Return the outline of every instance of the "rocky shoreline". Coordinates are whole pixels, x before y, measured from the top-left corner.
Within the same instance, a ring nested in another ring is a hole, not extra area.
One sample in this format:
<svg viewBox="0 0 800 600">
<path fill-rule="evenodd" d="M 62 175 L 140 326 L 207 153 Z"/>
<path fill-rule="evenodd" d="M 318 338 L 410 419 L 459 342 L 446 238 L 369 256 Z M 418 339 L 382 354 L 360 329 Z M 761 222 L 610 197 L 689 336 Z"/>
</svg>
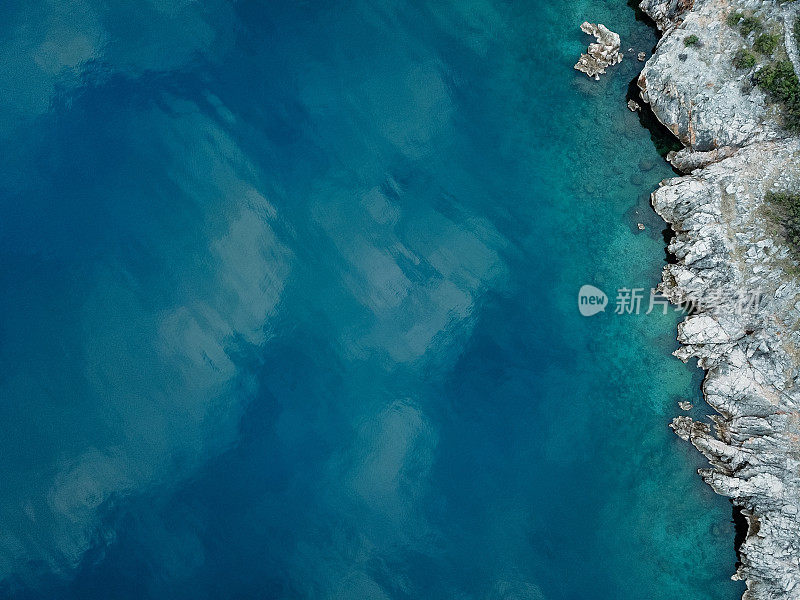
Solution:
<svg viewBox="0 0 800 600">
<path fill-rule="evenodd" d="M 769 192 L 800 192 L 800 138 L 784 129 L 780 109 L 751 81 L 765 58 L 760 56 L 750 69 L 735 68 L 731 58 L 749 41 L 732 24 L 731 13 L 741 11 L 782 31 L 782 49 L 796 67 L 797 43 L 792 28 L 800 4 L 775 0 L 643 0 L 640 5 L 664 33 L 638 81 L 642 99 L 649 103 L 655 115 L 686 147 L 668 157 L 675 167 L 688 175 L 667 180 L 650 196 L 654 209 L 671 225 L 674 235 L 668 247 L 676 262 L 665 267 L 660 288 L 674 303 L 691 303 L 695 308 L 679 326 L 678 339 L 682 345 L 675 355 L 685 361 L 695 357 L 706 373 L 703 385 L 704 398 L 716 412 L 709 424 L 679 415 L 671 427 L 707 457 L 711 466 L 699 472 L 717 493 L 729 497 L 747 521 L 747 531 L 739 550 L 739 563 L 734 577 L 746 581 L 745 600 L 800 598 L 800 362 L 800 278 L 797 265 L 764 197 Z"/>
</svg>

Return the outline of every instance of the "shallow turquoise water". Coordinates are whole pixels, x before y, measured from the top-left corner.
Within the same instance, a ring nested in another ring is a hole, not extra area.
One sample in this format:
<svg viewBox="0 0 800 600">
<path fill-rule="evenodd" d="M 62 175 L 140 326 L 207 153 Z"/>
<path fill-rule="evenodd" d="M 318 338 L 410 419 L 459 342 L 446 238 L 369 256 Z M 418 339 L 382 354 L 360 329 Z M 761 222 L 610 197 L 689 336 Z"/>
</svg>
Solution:
<svg viewBox="0 0 800 600">
<path fill-rule="evenodd" d="M 0 559 L 4 598 L 239 598 L 734 599 L 743 589 L 729 580 L 735 561 L 730 505 L 704 487 L 694 472 L 701 461 L 666 428 L 680 398 L 699 404 L 700 372 L 672 358 L 676 315 L 579 315 L 576 296 L 580 285 L 651 288 L 664 259 L 663 225 L 648 207 L 647 194 L 670 172 L 624 99 L 640 65 L 633 56 L 655 44 L 655 34 L 622 2 L 483 2 L 236 3 L 68 4 L 11 3 L 3 7 L 0 82 L 11 91 L 0 105 L 0 133 L 7 151 L 0 159 L 0 414 L 3 418 Z M 621 33 L 627 58 L 598 83 L 571 68 L 587 41 L 577 26 L 588 18 Z"/>
</svg>

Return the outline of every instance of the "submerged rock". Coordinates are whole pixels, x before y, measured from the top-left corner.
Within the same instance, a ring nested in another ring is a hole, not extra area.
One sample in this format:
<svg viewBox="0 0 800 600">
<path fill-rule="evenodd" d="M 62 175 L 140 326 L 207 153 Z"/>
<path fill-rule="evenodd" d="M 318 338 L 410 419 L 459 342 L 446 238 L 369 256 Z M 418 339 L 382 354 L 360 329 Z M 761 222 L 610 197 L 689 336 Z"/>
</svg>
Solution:
<svg viewBox="0 0 800 600">
<path fill-rule="evenodd" d="M 643 159 L 639 161 L 638 166 L 641 171 L 648 171 L 652 170 L 655 166 L 655 162 L 649 159 Z"/>
<path fill-rule="evenodd" d="M 620 36 L 610 30 L 602 24 L 593 24 L 585 21 L 580 27 L 583 32 L 594 36 L 597 41 L 589 45 L 587 53 L 582 54 L 578 61 L 574 66 L 575 69 L 585 73 L 590 77 L 599 80 L 599 75 L 605 73 L 605 68 L 621 62 L 624 55 L 620 52 Z"/>
</svg>

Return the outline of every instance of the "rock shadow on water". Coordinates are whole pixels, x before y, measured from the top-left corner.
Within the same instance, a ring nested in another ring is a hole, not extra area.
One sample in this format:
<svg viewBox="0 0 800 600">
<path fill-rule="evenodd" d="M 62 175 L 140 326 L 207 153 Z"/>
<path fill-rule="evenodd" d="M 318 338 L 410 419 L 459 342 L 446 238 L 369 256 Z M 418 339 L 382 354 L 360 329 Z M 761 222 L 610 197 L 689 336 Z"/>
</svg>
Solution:
<svg viewBox="0 0 800 600">
<path fill-rule="evenodd" d="M 633 100 L 639 104 L 640 108 L 637 112 L 640 125 L 649 132 L 651 140 L 660 156 L 664 159 L 670 151 L 678 151 L 684 147 L 681 143 L 656 117 L 649 104 L 642 101 L 639 95 L 639 89 L 637 83 L 638 75 L 629 82 L 628 89 L 626 96 L 626 101 Z M 672 166 L 672 171 L 678 175 L 684 175 Z"/>
<path fill-rule="evenodd" d="M 738 506 L 731 501 L 732 507 L 732 520 L 735 532 L 734 541 L 734 548 L 737 560 L 736 567 L 737 571 L 741 564 L 741 547 L 747 537 L 749 529 L 749 524 L 741 506 Z"/>
<path fill-rule="evenodd" d="M 644 23 L 652 29 L 657 30 L 656 26 L 652 19 L 643 11 L 640 5 L 640 0 L 627 0 L 626 5 L 634 11 L 636 21 Z"/>
<path fill-rule="evenodd" d="M 645 193 L 639 193 L 636 203 L 631 206 L 625 211 L 624 220 L 633 234 L 638 235 L 644 234 L 654 239 L 657 239 L 657 233 L 663 225 L 659 218 L 652 209 L 649 202 L 649 194 Z"/>
<path fill-rule="evenodd" d="M 667 225 L 661 232 L 664 243 L 665 259 L 666 264 L 677 264 L 678 260 L 676 256 L 669 250 L 669 245 L 671 241 L 676 235 L 674 231 L 670 225 Z"/>
</svg>

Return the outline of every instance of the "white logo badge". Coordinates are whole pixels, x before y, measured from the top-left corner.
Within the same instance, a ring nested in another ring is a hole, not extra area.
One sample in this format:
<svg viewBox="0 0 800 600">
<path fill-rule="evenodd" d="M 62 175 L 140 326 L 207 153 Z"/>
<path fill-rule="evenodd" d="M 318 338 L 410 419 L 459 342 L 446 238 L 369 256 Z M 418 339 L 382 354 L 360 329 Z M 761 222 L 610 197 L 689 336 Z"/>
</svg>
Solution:
<svg viewBox="0 0 800 600">
<path fill-rule="evenodd" d="M 599 312 L 605 311 L 608 299 L 606 294 L 597 287 L 590 285 L 584 285 L 579 289 L 578 300 L 578 307 L 581 314 L 586 317 L 595 315 Z"/>
</svg>

